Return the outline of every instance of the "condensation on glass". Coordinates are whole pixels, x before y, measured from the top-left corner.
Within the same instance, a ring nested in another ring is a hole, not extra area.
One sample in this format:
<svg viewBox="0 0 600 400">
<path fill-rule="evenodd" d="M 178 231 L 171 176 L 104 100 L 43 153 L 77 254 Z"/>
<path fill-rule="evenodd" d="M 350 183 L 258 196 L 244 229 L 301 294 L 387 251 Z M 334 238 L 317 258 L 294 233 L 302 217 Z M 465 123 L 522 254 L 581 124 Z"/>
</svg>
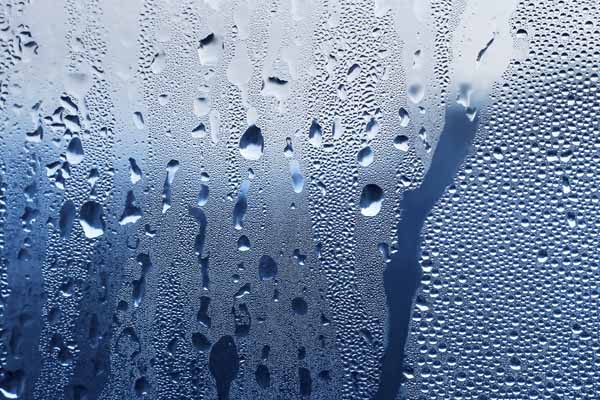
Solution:
<svg viewBox="0 0 600 400">
<path fill-rule="evenodd" d="M 600 57 L 599 3 L 595 0 L 0 0 L 0 399 L 536 399 L 592 399 L 600 393 L 598 233 L 600 172 L 598 68 Z"/>
</svg>

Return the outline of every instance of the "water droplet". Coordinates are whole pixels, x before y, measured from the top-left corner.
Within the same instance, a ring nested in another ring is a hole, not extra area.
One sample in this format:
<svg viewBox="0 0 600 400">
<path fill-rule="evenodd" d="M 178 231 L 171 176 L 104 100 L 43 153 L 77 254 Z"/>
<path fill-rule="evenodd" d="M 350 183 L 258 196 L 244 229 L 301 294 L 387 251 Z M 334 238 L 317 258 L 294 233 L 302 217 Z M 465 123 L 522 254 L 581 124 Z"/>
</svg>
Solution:
<svg viewBox="0 0 600 400">
<path fill-rule="evenodd" d="M 239 149 L 241 154 L 245 159 L 250 160 L 258 160 L 262 157 L 264 148 L 264 141 L 262 133 L 260 129 L 255 125 L 251 125 L 244 133 L 241 137 L 239 143 Z"/>
<path fill-rule="evenodd" d="M 414 83 L 408 86 L 408 96 L 412 103 L 416 104 L 420 103 L 423 99 L 425 95 L 425 93 L 423 85 L 419 83 Z"/>
<path fill-rule="evenodd" d="M 250 183 L 246 180 L 242 182 L 238 195 L 238 198 L 233 211 L 233 222 L 235 230 L 241 230 L 243 227 L 243 221 L 246 213 L 247 207 L 247 196 Z"/>
<path fill-rule="evenodd" d="M 67 155 L 67 161 L 72 165 L 77 165 L 84 159 L 84 155 L 83 147 L 80 138 L 76 136 L 71 139 L 67 148 L 66 157 Z"/>
<path fill-rule="evenodd" d="M 361 69 L 361 68 L 359 64 L 353 64 L 349 69 L 346 78 L 347 82 L 353 82 L 360 75 Z"/>
<path fill-rule="evenodd" d="M 198 350 L 202 352 L 205 352 L 210 349 L 211 345 L 211 343 L 209 339 L 203 334 L 198 332 L 194 332 L 191 337 L 193 346 Z"/>
<path fill-rule="evenodd" d="M 294 152 L 291 138 L 287 137 L 286 140 L 286 145 L 284 148 L 284 154 L 286 158 L 291 158 L 294 156 Z"/>
<path fill-rule="evenodd" d="M 407 136 L 405 135 L 397 135 L 394 139 L 393 144 L 395 148 L 403 152 L 407 152 L 409 149 L 409 140 Z"/>
<path fill-rule="evenodd" d="M 366 146 L 359 151 L 357 155 L 357 160 L 360 166 L 367 167 L 373 163 L 374 159 L 374 153 L 371 147 L 370 146 Z"/>
<path fill-rule="evenodd" d="M 206 184 L 202 184 L 201 183 L 200 188 L 198 195 L 197 202 L 198 206 L 203 206 L 208 202 L 209 196 L 209 188 Z"/>
<path fill-rule="evenodd" d="M 263 255 L 259 261 L 259 269 L 258 267 L 259 275 L 259 279 L 262 281 L 270 280 L 276 277 L 278 270 L 277 265 L 273 258 L 268 255 Z"/>
<path fill-rule="evenodd" d="M 124 210 L 119 220 L 119 224 L 122 225 L 132 224 L 138 221 L 142 216 L 142 210 L 135 205 L 135 197 L 133 191 L 129 190 L 127 194 L 126 202 Z"/>
<path fill-rule="evenodd" d="M 17 399 L 21 397 L 25 388 L 25 383 L 26 379 L 25 373 L 21 370 L 11 371 L 4 368 L 0 374 L 0 394 L 7 399 Z"/>
<path fill-rule="evenodd" d="M 304 185 L 304 178 L 300 170 L 300 166 L 297 160 L 290 160 L 290 170 L 292 181 L 292 186 L 295 193 L 301 193 L 303 189 Z"/>
<path fill-rule="evenodd" d="M 137 129 L 142 130 L 144 129 L 145 125 L 143 116 L 141 112 L 137 111 L 133 113 L 133 122 Z"/>
<path fill-rule="evenodd" d="M 364 186 L 360 199 L 360 207 L 361 213 L 365 216 L 376 216 L 380 212 L 384 198 L 384 193 L 382 189 L 378 186 L 374 184 L 369 184 Z"/>
<path fill-rule="evenodd" d="M 197 51 L 198 53 L 199 60 L 202 65 L 207 65 L 211 66 L 217 64 L 221 55 L 224 46 L 221 38 L 213 33 L 210 34 L 201 40 Z"/>
<path fill-rule="evenodd" d="M 148 395 L 151 389 L 151 387 L 150 383 L 146 377 L 144 376 L 140 376 L 142 377 L 137 378 L 134 384 L 134 389 L 138 397 L 144 397 Z"/>
<path fill-rule="evenodd" d="M 193 100 L 193 112 L 196 116 L 200 118 L 206 116 L 210 113 L 211 109 L 211 103 L 209 99 L 205 97 L 199 97 Z"/>
<path fill-rule="evenodd" d="M 193 138 L 197 139 L 201 139 L 205 138 L 208 134 L 206 127 L 204 123 L 200 123 L 192 130 L 191 134 Z"/>
<path fill-rule="evenodd" d="M 216 382 L 217 391 L 219 399 L 229 399 L 229 391 L 231 383 L 237 376 L 240 364 L 240 360 L 237 352 L 237 348 L 232 336 L 227 335 L 220 338 L 212 347 L 210 352 L 208 366 L 210 371 Z"/>
<path fill-rule="evenodd" d="M 129 168 L 130 176 L 130 180 L 132 184 L 135 184 L 141 180 L 142 176 L 142 172 L 138 165 L 137 164 L 135 159 L 133 158 L 129 158 L 129 162 L 130 164 Z"/>
<path fill-rule="evenodd" d="M 333 118 L 332 130 L 332 134 L 334 139 L 338 139 L 342 137 L 345 131 L 345 128 L 343 124 L 341 116 L 337 115 Z"/>
<path fill-rule="evenodd" d="M 292 308 L 294 312 L 298 315 L 303 315 L 307 314 L 308 310 L 308 305 L 304 298 L 300 297 L 295 297 L 292 301 Z"/>
<path fill-rule="evenodd" d="M 98 203 L 94 201 L 86 201 L 81 207 L 79 221 L 87 238 L 96 238 L 104 234 L 105 226 L 103 215 L 102 206 Z"/>
<path fill-rule="evenodd" d="M 43 139 L 43 128 L 40 126 L 33 131 L 29 132 L 26 133 L 26 141 L 33 143 L 40 143 Z"/>
<path fill-rule="evenodd" d="M 410 116 L 408 112 L 405 108 L 403 108 L 403 107 L 399 109 L 399 113 L 400 125 L 402 127 L 407 127 L 410 122 Z"/>
<path fill-rule="evenodd" d="M 237 242 L 237 246 L 239 251 L 244 252 L 250 250 L 251 247 L 250 242 L 247 236 L 246 235 L 242 235 L 238 240 Z"/>
<path fill-rule="evenodd" d="M 271 383 L 270 371 L 269 371 L 268 367 L 262 364 L 259 364 L 256 369 L 255 374 L 255 378 L 258 385 L 263 389 L 270 387 Z"/>
<path fill-rule="evenodd" d="M 59 222 L 60 236 L 63 238 L 68 238 L 72 229 L 75 218 L 76 210 L 74 203 L 70 200 L 66 200 L 63 204 L 60 211 Z"/>
<path fill-rule="evenodd" d="M 528 36 L 528 34 L 526 30 L 522 28 L 519 28 L 516 33 L 516 37 L 520 39 L 526 39 Z"/>
<path fill-rule="evenodd" d="M 375 138 L 378 135 L 379 131 L 379 124 L 376 119 L 372 117 L 367 124 L 365 130 L 365 132 L 367 140 L 371 140 Z"/>
<path fill-rule="evenodd" d="M 322 129 L 320 125 L 316 119 L 313 119 L 311 125 L 309 129 L 309 143 L 315 147 L 319 148 L 322 144 Z"/>
</svg>

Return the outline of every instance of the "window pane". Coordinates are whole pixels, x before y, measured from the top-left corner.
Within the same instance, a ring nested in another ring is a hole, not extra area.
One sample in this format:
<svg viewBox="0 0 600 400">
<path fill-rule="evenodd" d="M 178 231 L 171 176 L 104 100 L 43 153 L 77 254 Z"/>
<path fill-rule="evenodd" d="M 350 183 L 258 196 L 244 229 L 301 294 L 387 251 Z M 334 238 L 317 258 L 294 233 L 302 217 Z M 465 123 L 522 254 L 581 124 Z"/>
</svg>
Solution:
<svg viewBox="0 0 600 400">
<path fill-rule="evenodd" d="M 600 389 L 596 362 L 599 346 L 598 201 L 598 68 L 600 37 L 597 0 L 277 0 L 3 0 L 0 9 L 0 399 L 459 399 L 594 398 Z"/>
</svg>

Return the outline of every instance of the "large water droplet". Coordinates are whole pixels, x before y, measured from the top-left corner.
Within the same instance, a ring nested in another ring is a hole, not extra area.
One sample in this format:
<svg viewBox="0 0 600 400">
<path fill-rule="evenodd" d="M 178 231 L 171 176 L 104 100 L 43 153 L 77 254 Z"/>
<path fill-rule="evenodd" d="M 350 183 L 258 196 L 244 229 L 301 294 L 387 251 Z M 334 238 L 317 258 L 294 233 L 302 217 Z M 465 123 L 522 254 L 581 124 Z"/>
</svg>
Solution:
<svg viewBox="0 0 600 400">
<path fill-rule="evenodd" d="M 371 147 L 370 146 L 366 146 L 358 152 L 357 157 L 358 164 L 364 167 L 367 167 L 373 163 L 374 159 L 374 153 Z"/>
<path fill-rule="evenodd" d="M 0 375 L 0 393 L 4 398 L 9 399 L 16 399 L 20 398 L 23 393 L 25 386 L 25 373 L 21 370 L 12 371 L 3 369 Z"/>
<path fill-rule="evenodd" d="M 244 252 L 250 250 L 251 246 L 249 239 L 246 235 L 242 235 L 238 240 L 237 242 L 237 246 L 239 251 Z"/>
<path fill-rule="evenodd" d="M 368 122 L 365 129 L 365 133 L 368 140 L 372 140 L 373 139 L 378 135 L 379 131 L 379 124 L 376 119 L 373 116 Z"/>
<path fill-rule="evenodd" d="M 118 224 L 123 225 L 132 224 L 138 221 L 142 216 L 142 210 L 135 205 L 135 197 L 133 191 L 129 190 L 127 194 L 126 203 L 124 210 Z"/>
<path fill-rule="evenodd" d="M 96 238 L 104 234 L 105 224 L 103 218 L 102 206 L 98 203 L 94 201 L 87 201 L 80 207 L 80 216 L 79 221 L 87 238 Z"/>
<path fill-rule="evenodd" d="M 194 332 L 193 334 L 192 332 L 192 343 L 194 347 L 195 348 L 200 351 L 204 352 L 208 350 L 210 348 L 211 344 L 210 340 L 203 334 L 198 332 Z"/>
<path fill-rule="evenodd" d="M 313 119 L 311 125 L 309 129 L 309 143 L 315 147 L 321 147 L 322 141 L 322 129 L 320 125 L 316 119 Z"/>
<path fill-rule="evenodd" d="M 277 274 L 278 268 L 276 263 L 273 258 L 268 255 L 263 255 L 259 261 L 259 277 L 261 281 L 269 280 L 273 279 Z"/>
<path fill-rule="evenodd" d="M 208 202 L 209 196 L 209 188 L 206 184 L 201 184 L 197 199 L 197 202 L 198 206 L 203 206 Z"/>
<path fill-rule="evenodd" d="M 235 342 L 231 336 L 227 335 L 220 338 L 212 347 L 210 352 L 208 366 L 211 373 L 215 380 L 219 399 L 228 399 L 231 382 L 234 380 L 238 373 L 240 362 Z"/>
<path fill-rule="evenodd" d="M 251 125 L 244 133 L 241 137 L 239 142 L 239 146 L 240 152 L 243 157 L 248 160 L 257 160 L 261 158 L 263 154 L 264 146 L 264 141 L 262 133 L 260 129 L 255 125 Z"/>
<path fill-rule="evenodd" d="M 83 147 L 80 138 L 76 136 L 71 139 L 68 145 L 66 153 L 67 161 L 72 165 L 77 165 L 84 159 L 84 154 Z"/>
<path fill-rule="evenodd" d="M 73 223 L 75 219 L 76 209 L 74 203 L 70 200 L 66 200 L 62 206 L 60 211 L 59 222 L 60 236 L 63 238 L 68 238 L 73 226 Z"/>
<path fill-rule="evenodd" d="M 408 112 L 405 108 L 403 108 L 403 107 L 399 109 L 399 113 L 400 125 L 403 127 L 407 127 L 410 121 L 410 116 Z"/>
<path fill-rule="evenodd" d="M 191 136 L 196 139 L 200 139 L 205 138 L 208 134 L 206 127 L 204 123 L 200 122 L 196 127 L 192 129 Z"/>
<path fill-rule="evenodd" d="M 395 148 L 403 152 L 407 152 L 409 149 L 409 140 L 407 136 L 403 135 L 397 135 L 394 139 L 393 144 Z"/>
<path fill-rule="evenodd" d="M 133 121 L 136 128 L 140 130 L 144 129 L 145 125 L 145 124 L 142 112 L 137 111 L 133 113 Z"/>
<path fill-rule="evenodd" d="M 378 186 L 374 184 L 368 184 L 363 188 L 362 193 L 360 199 L 360 210 L 363 215 L 368 216 L 376 216 L 380 212 L 384 198 L 384 193 L 382 189 Z"/>
<path fill-rule="evenodd" d="M 264 389 L 268 388 L 271 384 L 270 372 L 267 366 L 261 364 L 257 366 L 255 373 L 255 377 L 256 381 L 259 386 L 260 387 Z"/>
<path fill-rule="evenodd" d="M 415 104 L 417 104 L 422 101 L 425 95 L 425 93 L 423 85 L 419 83 L 414 83 L 408 86 L 408 96 L 411 101 Z"/>
<path fill-rule="evenodd" d="M 300 166 L 297 160 L 292 160 L 289 162 L 293 189 L 295 193 L 301 193 L 303 189 L 304 185 L 304 178 L 300 170 Z"/>
<path fill-rule="evenodd" d="M 295 297 L 292 301 L 292 308 L 294 312 L 298 315 L 303 315 L 307 314 L 308 310 L 308 305 L 304 298 L 300 297 Z"/>
<path fill-rule="evenodd" d="M 221 38 L 213 33 L 210 34 L 201 40 L 197 51 L 198 53 L 199 60 L 202 65 L 215 65 L 218 63 L 221 53 L 223 49 L 223 42 Z"/>
<path fill-rule="evenodd" d="M 129 168 L 130 176 L 130 180 L 132 184 L 135 184 L 141 180 L 142 176 L 142 172 L 138 165 L 137 164 L 135 159 L 133 158 L 129 158 L 129 162 L 130 164 Z"/>
</svg>

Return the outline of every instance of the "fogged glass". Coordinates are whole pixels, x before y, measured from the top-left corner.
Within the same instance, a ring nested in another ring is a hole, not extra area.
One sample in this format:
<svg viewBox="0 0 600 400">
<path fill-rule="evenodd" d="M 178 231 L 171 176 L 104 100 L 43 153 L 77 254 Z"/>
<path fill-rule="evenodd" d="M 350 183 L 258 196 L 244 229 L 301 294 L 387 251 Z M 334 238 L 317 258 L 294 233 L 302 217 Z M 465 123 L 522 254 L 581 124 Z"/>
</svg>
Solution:
<svg viewBox="0 0 600 400">
<path fill-rule="evenodd" d="M 594 399 L 600 394 L 599 282 L 598 261 L 600 164 L 598 119 L 599 3 L 594 0 L 0 0 L 0 399 Z"/>
</svg>

